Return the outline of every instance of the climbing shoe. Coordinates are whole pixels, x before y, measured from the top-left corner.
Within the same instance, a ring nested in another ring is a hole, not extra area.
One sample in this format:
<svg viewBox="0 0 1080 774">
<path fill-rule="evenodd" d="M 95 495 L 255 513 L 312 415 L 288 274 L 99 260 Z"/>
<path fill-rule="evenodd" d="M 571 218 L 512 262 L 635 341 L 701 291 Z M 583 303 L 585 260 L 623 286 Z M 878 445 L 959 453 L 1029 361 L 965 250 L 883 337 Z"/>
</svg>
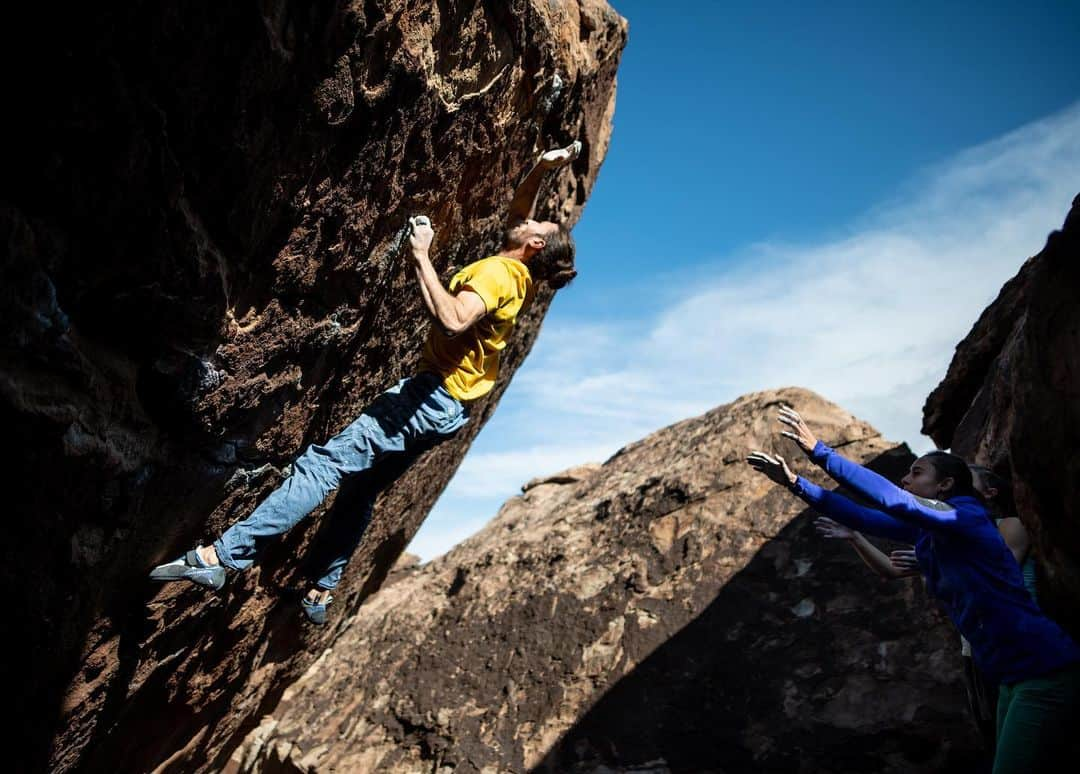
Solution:
<svg viewBox="0 0 1080 774">
<path fill-rule="evenodd" d="M 196 550 L 190 550 L 182 557 L 172 562 L 155 567 L 149 575 L 152 580 L 165 582 L 179 580 L 186 580 L 218 591 L 225 584 L 225 568 L 219 565 L 214 566 L 204 563 Z"/>
<path fill-rule="evenodd" d="M 301 600 L 302 610 L 307 619 L 313 623 L 319 625 L 325 625 L 327 618 L 327 610 L 328 606 L 332 601 L 332 596 L 328 596 L 325 602 L 320 603 L 312 601 L 305 597 Z"/>
</svg>

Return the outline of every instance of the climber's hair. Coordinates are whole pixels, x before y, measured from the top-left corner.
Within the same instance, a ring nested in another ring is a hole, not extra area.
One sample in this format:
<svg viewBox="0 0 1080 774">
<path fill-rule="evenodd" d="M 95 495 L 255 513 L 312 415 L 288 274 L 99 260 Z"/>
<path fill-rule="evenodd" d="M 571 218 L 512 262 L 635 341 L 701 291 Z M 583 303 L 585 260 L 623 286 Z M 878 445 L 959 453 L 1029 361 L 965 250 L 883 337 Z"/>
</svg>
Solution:
<svg viewBox="0 0 1080 774">
<path fill-rule="evenodd" d="M 558 223 L 558 231 L 545 239 L 545 246 L 530 258 L 528 265 L 531 275 L 538 281 L 544 282 L 556 290 L 564 287 L 578 274 L 574 268 L 575 244 L 569 230 L 564 226 Z"/>
<path fill-rule="evenodd" d="M 970 465 L 969 467 L 972 472 L 985 487 L 996 489 L 996 494 L 991 498 L 984 498 L 995 512 L 996 516 L 1000 518 L 1016 517 L 1017 513 L 1014 498 L 1013 489 L 1011 481 L 997 474 L 987 467 L 979 465 Z"/>
<path fill-rule="evenodd" d="M 971 496 L 982 501 L 983 499 L 974 488 L 972 472 L 967 463 L 960 456 L 939 450 L 933 450 L 922 456 L 934 469 L 938 480 L 952 477 L 953 483 L 952 488 L 945 493 L 943 499 L 961 496 Z"/>
</svg>

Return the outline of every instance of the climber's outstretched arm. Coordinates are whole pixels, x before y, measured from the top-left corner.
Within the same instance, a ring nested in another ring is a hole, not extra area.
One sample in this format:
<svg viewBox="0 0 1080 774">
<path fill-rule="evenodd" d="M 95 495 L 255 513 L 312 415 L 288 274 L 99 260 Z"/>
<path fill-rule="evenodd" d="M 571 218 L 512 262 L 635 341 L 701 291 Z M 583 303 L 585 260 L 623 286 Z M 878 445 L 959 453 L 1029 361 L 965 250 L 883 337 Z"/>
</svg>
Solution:
<svg viewBox="0 0 1080 774">
<path fill-rule="evenodd" d="M 480 295 L 470 290 L 461 290 L 455 295 L 448 292 L 441 282 L 430 260 L 429 251 L 435 233 L 426 217 L 410 219 L 411 233 L 409 242 L 422 295 L 426 307 L 447 336 L 455 336 L 465 331 L 486 314 L 487 310 L 484 302 Z"/>
<path fill-rule="evenodd" d="M 546 172 L 572 163 L 580 154 L 582 146 L 580 141 L 575 141 L 564 148 L 550 150 L 541 155 L 536 164 L 519 185 L 509 207 L 508 222 L 512 223 L 528 219 L 532 217 L 540 184 Z"/>
</svg>

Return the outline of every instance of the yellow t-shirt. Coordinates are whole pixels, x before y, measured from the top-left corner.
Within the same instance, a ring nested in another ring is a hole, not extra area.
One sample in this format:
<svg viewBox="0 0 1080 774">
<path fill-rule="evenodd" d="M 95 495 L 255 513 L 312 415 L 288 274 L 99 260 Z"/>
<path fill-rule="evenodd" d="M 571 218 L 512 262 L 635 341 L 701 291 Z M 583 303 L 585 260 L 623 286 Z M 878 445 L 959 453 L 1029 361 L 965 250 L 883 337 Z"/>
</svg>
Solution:
<svg viewBox="0 0 1080 774">
<path fill-rule="evenodd" d="M 447 337 L 436 324 L 431 327 L 423 353 L 424 368 L 443 374 L 446 390 L 460 401 L 474 400 L 492 390 L 498 373 L 499 355 L 532 288 L 532 279 L 525 264 L 515 259 L 493 256 L 466 266 L 451 279 L 449 289 L 452 294 L 464 289 L 478 293 L 485 305 L 487 314 L 467 330 L 455 337 Z"/>
</svg>

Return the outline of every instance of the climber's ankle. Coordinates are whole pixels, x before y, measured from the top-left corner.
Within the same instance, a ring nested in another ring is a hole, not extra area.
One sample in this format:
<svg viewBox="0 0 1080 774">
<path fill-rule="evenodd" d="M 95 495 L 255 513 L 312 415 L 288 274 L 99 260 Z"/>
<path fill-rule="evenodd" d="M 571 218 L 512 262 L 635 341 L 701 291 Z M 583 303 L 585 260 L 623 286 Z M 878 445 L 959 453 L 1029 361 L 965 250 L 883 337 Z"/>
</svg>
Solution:
<svg viewBox="0 0 1080 774">
<path fill-rule="evenodd" d="M 221 564 L 215 548 L 212 544 L 208 546 L 199 546 L 196 550 L 203 562 L 207 565 L 212 566 L 217 566 Z"/>
<path fill-rule="evenodd" d="M 315 586 L 308 591 L 306 597 L 308 601 L 317 604 L 325 604 L 328 600 L 331 594 L 329 590 Z"/>
</svg>

